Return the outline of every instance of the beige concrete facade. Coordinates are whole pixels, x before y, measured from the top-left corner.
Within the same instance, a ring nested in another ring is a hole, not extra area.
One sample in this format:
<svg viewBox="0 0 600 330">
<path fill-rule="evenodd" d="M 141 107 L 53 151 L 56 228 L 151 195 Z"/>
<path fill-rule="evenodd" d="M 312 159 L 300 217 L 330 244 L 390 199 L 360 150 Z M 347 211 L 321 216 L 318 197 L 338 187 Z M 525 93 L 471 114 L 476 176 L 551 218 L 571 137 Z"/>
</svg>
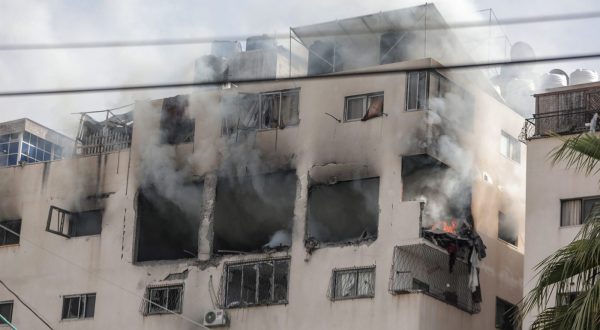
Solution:
<svg viewBox="0 0 600 330">
<path fill-rule="evenodd" d="M 472 209 L 476 228 L 487 247 L 487 256 L 482 262 L 480 278 L 483 298 L 480 313 L 470 314 L 454 306 L 420 293 L 393 295 L 389 290 L 394 247 L 419 240 L 420 202 L 402 201 L 403 184 L 401 174 L 402 156 L 428 152 L 429 144 L 418 144 L 436 124 L 428 110 L 406 112 L 406 73 L 393 74 L 315 79 L 239 86 L 238 91 L 257 92 L 300 88 L 299 126 L 257 131 L 253 146 L 265 163 L 294 169 L 298 177 L 291 246 L 288 250 L 266 254 L 211 256 L 212 206 L 215 196 L 215 172 L 226 157 L 227 146 L 220 136 L 220 118 L 214 115 L 222 94 L 233 91 L 200 91 L 190 97 L 197 113 L 194 143 L 164 147 L 166 152 L 175 156 L 178 168 L 188 167 L 193 169 L 189 174 L 203 179 L 205 208 L 199 231 L 198 257 L 180 260 L 135 262 L 137 190 L 143 178 L 144 154 L 152 129 L 157 127 L 161 101 L 137 102 L 132 147 L 118 152 L 0 169 L 0 213 L 4 218 L 22 218 L 21 239 L 18 245 L 0 247 L 0 278 L 56 329 L 200 329 L 180 316 L 201 322 L 205 313 L 213 308 L 209 292 L 210 282 L 221 299 L 225 262 L 290 257 L 288 304 L 227 309 L 230 329 L 495 329 L 495 297 L 517 304 L 523 292 L 524 203 L 525 153 L 522 149 L 521 165 L 504 157 L 499 152 L 501 131 L 518 136 L 524 119 L 497 100 L 473 86 L 459 83 L 474 96 L 475 108 L 470 130 L 461 135 L 461 147 L 473 156 L 474 167 Z M 304 246 L 308 189 L 311 177 L 332 176 L 380 177 L 378 231 L 377 239 L 371 242 L 318 248 L 309 256 Z M 112 193 L 98 203 L 104 210 L 101 235 L 66 238 L 44 231 L 50 205 L 68 208 L 97 193 Z M 375 293 L 373 298 L 332 301 L 327 296 L 333 269 L 375 265 Z M 184 285 L 181 315 L 142 315 L 142 299 L 148 286 L 160 283 L 169 275 L 187 270 L 187 278 L 173 281 Z M 324 113 L 343 118 L 345 96 L 382 91 L 384 95 L 384 116 L 364 121 L 338 122 Z M 62 295 L 96 293 L 95 315 L 92 319 L 61 320 Z M 20 329 L 45 329 L 44 325 L 11 294 L 0 286 L 0 301 L 14 300 L 13 323 Z M 498 240 L 498 211 L 510 214 L 519 221 L 517 247 Z M 429 59 L 389 65 L 400 69 L 428 65 Z M 537 209 L 552 213 L 555 209 L 543 205 Z M 535 156 L 529 166 L 539 165 L 540 157 Z M 451 166 L 457 160 L 441 159 Z M 534 171 L 532 180 L 542 177 Z M 539 187 L 549 195 L 552 189 Z M 587 181 L 591 190 L 596 181 Z M 547 185 L 549 181 L 541 180 L 538 185 Z"/>
</svg>

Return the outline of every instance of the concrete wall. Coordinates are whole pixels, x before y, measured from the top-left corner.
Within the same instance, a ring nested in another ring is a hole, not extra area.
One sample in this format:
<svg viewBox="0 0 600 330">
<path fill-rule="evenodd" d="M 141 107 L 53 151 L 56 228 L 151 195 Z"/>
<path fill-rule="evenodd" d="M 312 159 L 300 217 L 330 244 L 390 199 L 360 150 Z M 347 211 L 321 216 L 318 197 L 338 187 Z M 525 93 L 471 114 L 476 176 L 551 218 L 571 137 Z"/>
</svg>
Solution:
<svg viewBox="0 0 600 330">
<path fill-rule="evenodd" d="M 515 215 L 523 223 L 522 190 L 524 167 L 502 157 L 499 152 L 500 130 L 517 135 L 523 119 L 487 95 L 475 91 L 476 107 L 473 131 L 466 136 L 464 147 L 473 152 L 478 173 L 488 172 L 495 184 L 484 182 L 480 174 L 473 181 L 473 212 L 477 229 L 488 248 L 481 270 L 483 300 L 481 312 L 473 315 L 423 294 L 391 295 L 388 289 L 394 246 L 418 239 L 419 206 L 417 202 L 402 202 L 401 155 L 423 152 L 423 148 L 415 147 L 416 138 L 427 130 L 428 111 L 405 112 L 405 74 L 390 75 L 319 79 L 293 82 L 240 86 L 241 91 L 266 91 L 300 87 L 300 125 L 279 130 L 258 131 L 254 147 L 264 159 L 290 163 L 297 172 L 299 186 L 295 204 L 292 248 L 270 256 L 289 256 L 291 261 L 287 304 L 228 310 L 231 329 L 494 329 L 496 295 L 515 304 L 521 297 L 523 234 L 519 233 L 519 245 L 515 248 L 497 240 L 497 212 L 505 205 L 517 205 Z M 198 322 L 212 306 L 209 291 L 209 280 L 219 295 L 224 262 L 266 258 L 265 254 L 233 255 L 210 259 L 211 220 L 210 193 L 214 194 L 214 171 L 226 157 L 227 148 L 218 136 L 220 120 L 210 115 L 219 103 L 218 91 L 196 96 L 203 102 L 196 103 L 196 136 L 193 144 L 165 148 L 181 169 L 192 163 L 189 174 L 204 177 L 207 206 L 200 230 L 199 258 L 195 259 L 135 263 L 136 190 L 143 178 L 145 144 L 153 139 L 147 135 L 158 122 L 161 101 L 143 102 L 137 105 L 132 149 L 115 153 L 0 169 L 0 209 L 5 216 L 23 218 L 21 244 L 0 248 L 0 278 L 57 329 L 198 329 L 176 315 L 143 316 L 140 311 L 145 288 L 162 280 L 170 274 L 188 270 L 184 285 L 182 316 Z M 370 243 L 319 248 L 310 255 L 303 248 L 309 176 L 326 168 L 333 173 L 342 173 L 349 167 L 367 167 L 366 173 L 380 177 L 378 238 Z M 97 192 L 111 192 L 103 201 L 105 209 L 101 235 L 67 239 L 44 231 L 49 205 L 68 208 L 85 196 Z M 333 301 L 326 297 L 333 268 L 376 265 L 375 298 Z M 385 91 L 385 116 L 362 122 L 339 123 L 324 113 L 343 119 L 344 96 Z M 95 317 L 89 320 L 61 321 L 62 295 L 97 292 Z M 15 300 L 13 322 L 21 329 L 44 329 L 43 325 L 8 292 L 0 288 L 0 300 Z M 506 193 L 508 184 L 519 186 L 510 194 Z"/>
</svg>

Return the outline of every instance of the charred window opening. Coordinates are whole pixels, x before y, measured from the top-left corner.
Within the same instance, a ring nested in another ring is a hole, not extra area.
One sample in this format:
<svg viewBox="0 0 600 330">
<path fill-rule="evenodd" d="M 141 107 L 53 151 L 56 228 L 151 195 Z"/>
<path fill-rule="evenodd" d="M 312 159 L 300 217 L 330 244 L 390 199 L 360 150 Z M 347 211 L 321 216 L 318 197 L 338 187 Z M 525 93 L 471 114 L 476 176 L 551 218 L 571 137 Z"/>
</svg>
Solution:
<svg viewBox="0 0 600 330">
<path fill-rule="evenodd" d="M 102 210 L 70 211 L 53 206 L 51 206 L 49 212 L 47 222 L 46 231 L 55 234 L 69 238 L 72 237 L 98 235 L 101 233 L 102 225 Z"/>
<path fill-rule="evenodd" d="M 383 115 L 384 96 L 383 92 L 346 97 L 345 102 L 344 121 L 354 121 L 358 120 L 365 121 L 372 118 L 378 117 Z"/>
<path fill-rule="evenodd" d="M 517 246 L 518 239 L 517 234 L 517 224 L 514 218 L 510 217 L 500 211 L 498 214 L 498 238 L 512 245 Z"/>
<path fill-rule="evenodd" d="M 189 101 L 187 96 L 179 95 L 164 100 L 161 115 L 160 127 L 162 134 L 163 143 L 172 145 L 177 144 L 193 142 L 195 129 L 195 123 L 194 119 L 190 118 L 188 112 Z"/>
<path fill-rule="evenodd" d="M 342 243 L 373 239 L 377 238 L 379 209 L 378 201 L 379 195 L 379 178 L 364 179 L 340 182 L 333 184 L 320 184 L 312 186 L 309 191 L 308 202 L 307 245 L 312 241 L 327 243 Z"/>
<path fill-rule="evenodd" d="M 230 264 L 226 266 L 225 275 L 225 308 L 247 307 L 260 305 L 283 304 L 287 303 L 288 280 L 290 259 L 279 259 L 237 264 Z"/>
<path fill-rule="evenodd" d="M 497 297 L 496 300 L 496 304 L 495 327 L 496 329 L 507 330 L 513 330 L 517 328 L 514 325 L 514 313 L 517 307 L 514 305 L 504 300 Z"/>
<path fill-rule="evenodd" d="M 360 298 L 372 298 L 375 294 L 375 267 L 360 267 L 362 268 L 339 269 L 334 270 L 332 276 L 332 282 L 330 296 L 332 300 L 338 300 Z"/>
<path fill-rule="evenodd" d="M 172 312 L 177 313 L 181 313 L 182 307 L 183 285 L 179 284 L 180 285 L 172 285 L 151 287 L 147 288 L 146 295 L 146 299 L 148 299 L 145 303 L 144 314 L 147 315 L 164 314 Z"/>
<path fill-rule="evenodd" d="M 0 246 L 6 245 L 10 245 L 19 244 L 20 240 L 21 222 L 23 222 L 20 219 L 16 220 L 4 220 L 0 221 Z"/>
<path fill-rule="evenodd" d="M 184 201 L 176 198 L 169 198 L 161 193 L 160 188 L 154 187 L 144 187 L 139 189 L 137 199 L 137 227 L 136 250 L 136 262 L 156 260 L 170 260 L 190 258 L 196 257 L 198 246 L 198 233 L 200 221 L 202 214 L 202 197 L 203 187 L 201 183 L 182 186 L 181 188 L 190 199 Z"/>
<path fill-rule="evenodd" d="M 221 134 L 225 136 L 235 136 L 237 141 L 240 134 L 245 135 L 258 129 L 273 129 L 277 128 L 282 129 L 289 126 L 295 126 L 299 124 L 299 89 L 292 89 L 255 94 L 240 94 L 235 97 L 224 98 L 223 107 L 223 116 Z"/>
<path fill-rule="evenodd" d="M 297 178 L 294 172 L 279 173 L 233 178 L 223 178 L 218 180 L 214 216 L 214 229 L 213 252 L 217 254 L 261 251 L 267 249 L 285 248 L 291 246 L 291 234 L 296 196 Z"/>
</svg>

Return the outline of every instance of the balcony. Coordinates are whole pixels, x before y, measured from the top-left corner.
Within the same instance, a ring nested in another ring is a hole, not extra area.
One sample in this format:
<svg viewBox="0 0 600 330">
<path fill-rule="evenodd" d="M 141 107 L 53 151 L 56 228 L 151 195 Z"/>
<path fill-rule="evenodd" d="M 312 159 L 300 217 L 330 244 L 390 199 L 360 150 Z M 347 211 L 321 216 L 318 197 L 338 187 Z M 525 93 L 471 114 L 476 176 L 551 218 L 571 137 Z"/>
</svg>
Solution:
<svg viewBox="0 0 600 330">
<path fill-rule="evenodd" d="M 399 246 L 395 247 L 391 278 L 389 290 L 393 294 L 401 294 L 422 293 L 454 306 L 466 312 L 473 314 L 480 312 L 480 305 L 477 301 L 476 294 L 471 292 L 469 285 L 470 270 L 468 264 L 461 258 L 457 259 L 453 266 L 449 268 L 450 257 L 448 253 L 426 241 L 422 239 L 421 243 Z"/>
</svg>

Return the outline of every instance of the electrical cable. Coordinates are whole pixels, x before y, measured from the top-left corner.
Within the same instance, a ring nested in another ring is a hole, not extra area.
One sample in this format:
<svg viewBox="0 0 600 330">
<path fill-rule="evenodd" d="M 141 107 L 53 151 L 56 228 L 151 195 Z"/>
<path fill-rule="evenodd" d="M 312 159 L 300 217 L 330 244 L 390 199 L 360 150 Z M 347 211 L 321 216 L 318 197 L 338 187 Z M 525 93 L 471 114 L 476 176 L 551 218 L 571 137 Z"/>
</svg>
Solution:
<svg viewBox="0 0 600 330">
<path fill-rule="evenodd" d="M 23 299 L 12 290 L 0 279 L 0 284 L 2 284 L 6 289 L 8 291 L 13 295 L 28 309 L 43 323 L 50 329 L 53 330 L 53 329 L 45 319 L 40 316 L 37 312 L 33 310 L 33 308 L 23 301 Z M 0 225 L 0 227 L 5 228 L 4 226 Z"/>
</svg>

